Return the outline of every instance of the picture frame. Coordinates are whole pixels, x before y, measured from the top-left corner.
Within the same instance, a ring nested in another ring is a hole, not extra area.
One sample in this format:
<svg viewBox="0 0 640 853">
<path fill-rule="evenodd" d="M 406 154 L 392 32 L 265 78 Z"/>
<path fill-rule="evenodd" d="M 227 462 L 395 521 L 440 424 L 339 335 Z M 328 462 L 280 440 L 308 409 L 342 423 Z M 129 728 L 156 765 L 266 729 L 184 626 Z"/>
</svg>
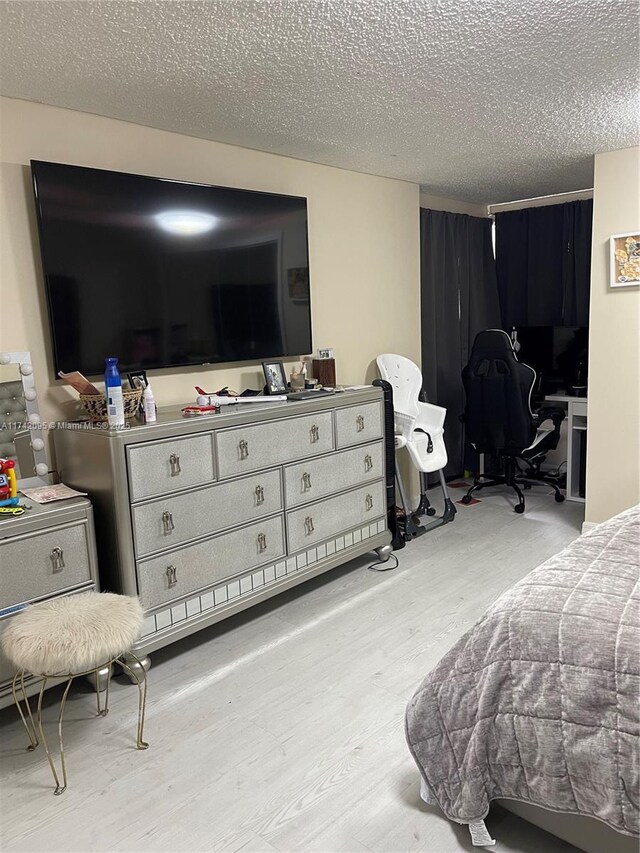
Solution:
<svg viewBox="0 0 640 853">
<path fill-rule="evenodd" d="M 265 392 L 267 395 L 282 394 L 286 394 L 288 390 L 286 374 L 282 361 L 271 360 L 262 362 L 266 388 Z"/>
<path fill-rule="evenodd" d="M 141 369 L 136 371 L 127 373 L 126 377 L 132 390 L 138 387 L 136 380 L 140 380 L 141 385 L 144 391 L 148 384 L 147 374 L 146 376 L 146 370 Z"/>
<path fill-rule="evenodd" d="M 609 238 L 610 270 L 610 278 L 609 283 L 611 288 L 640 286 L 640 233 L 637 231 L 614 235 Z"/>
<path fill-rule="evenodd" d="M 146 370 L 140 369 L 133 372 L 128 372 L 126 375 L 130 387 L 133 391 L 137 386 L 136 380 L 140 381 L 141 386 L 144 391 L 149 383 L 147 377 Z M 144 414 L 144 403 L 141 397 L 138 409 L 139 414 Z"/>
<path fill-rule="evenodd" d="M 334 358 L 334 352 L 333 348 L 329 347 L 322 347 L 317 349 L 317 357 L 316 355 L 317 360 L 326 360 Z"/>
</svg>

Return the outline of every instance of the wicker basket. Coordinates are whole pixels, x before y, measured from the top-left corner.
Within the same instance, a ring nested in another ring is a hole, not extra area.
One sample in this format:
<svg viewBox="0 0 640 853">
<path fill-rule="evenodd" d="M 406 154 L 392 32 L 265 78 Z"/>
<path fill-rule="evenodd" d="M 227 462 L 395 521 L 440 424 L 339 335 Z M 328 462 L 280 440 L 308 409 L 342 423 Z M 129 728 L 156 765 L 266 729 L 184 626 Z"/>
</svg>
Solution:
<svg viewBox="0 0 640 853">
<path fill-rule="evenodd" d="M 108 421 L 106 398 L 103 394 L 93 395 L 80 394 L 80 399 L 87 413 L 89 420 L 96 423 Z M 123 390 L 124 414 L 126 419 L 132 419 L 137 415 L 140 402 L 142 395 L 142 389 L 127 390 Z"/>
</svg>

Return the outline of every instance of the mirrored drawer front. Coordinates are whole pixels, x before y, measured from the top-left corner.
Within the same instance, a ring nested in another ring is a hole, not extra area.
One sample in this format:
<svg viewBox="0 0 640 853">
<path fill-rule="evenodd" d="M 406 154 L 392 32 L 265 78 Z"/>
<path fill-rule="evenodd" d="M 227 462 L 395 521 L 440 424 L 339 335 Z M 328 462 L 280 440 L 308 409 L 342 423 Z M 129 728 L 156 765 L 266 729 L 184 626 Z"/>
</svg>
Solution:
<svg viewBox="0 0 640 853">
<path fill-rule="evenodd" d="M 176 495 L 133 507 L 133 521 L 136 552 L 139 556 L 170 547 L 248 521 L 276 512 L 282 508 L 282 496 L 279 470 L 272 470 L 185 494 Z"/>
<path fill-rule="evenodd" d="M 91 580 L 89 550 L 86 524 L 81 522 L 45 532 L 29 534 L 0 541 L 0 607 L 7 607 L 86 583 Z"/>
<path fill-rule="evenodd" d="M 382 404 L 377 402 L 356 406 L 336 409 L 336 448 L 341 448 L 370 441 L 383 435 Z"/>
<path fill-rule="evenodd" d="M 310 505 L 287 514 L 288 547 L 290 553 L 305 549 L 317 542 L 322 541 L 365 522 L 371 522 L 385 515 L 384 489 L 382 481 L 378 481 L 353 491 Z"/>
<path fill-rule="evenodd" d="M 326 411 L 307 416 L 280 420 L 218 431 L 216 435 L 218 467 L 220 479 L 242 473 L 328 452 L 333 449 L 333 438 L 332 415 L 330 411 Z"/>
<path fill-rule="evenodd" d="M 382 441 L 338 453 L 319 459 L 314 459 L 286 467 L 284 476 L 286 505 L 289 508 L 313 501 L 366 482 L 383 477 L 383 448 Z"/>
<path fill-rule="evenodd" d="M 135 501 L 211 482 L 214 478 L 212 433 L 181 439 L 171 439 L 128 448 L 129 485 L 131 500 Z"/>
<path fill-rule="evenodd" d="M 273 561 L 284 555 L 283 516 L 277 516 L 197 544 L 176 550 L 170 554 L 137 564 L 141 600 L 146 609 L 153 608 L 245 571 Z"/>
</svg>

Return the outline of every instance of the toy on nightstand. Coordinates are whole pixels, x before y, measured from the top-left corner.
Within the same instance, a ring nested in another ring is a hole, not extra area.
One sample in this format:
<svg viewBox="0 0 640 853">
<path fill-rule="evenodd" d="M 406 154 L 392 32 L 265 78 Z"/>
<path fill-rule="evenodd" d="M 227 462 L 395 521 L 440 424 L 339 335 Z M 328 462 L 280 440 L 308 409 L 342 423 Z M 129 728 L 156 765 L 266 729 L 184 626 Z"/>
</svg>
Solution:
<svg viewBox="0 0 640 853">
<path fill-rule="evenodd" d="M 17 495 L 17 481 L 15 471 L 15 461 L 8 459 L 0 458 L 0 507 L 15 507 L 19 502 Z"/>
</svg>

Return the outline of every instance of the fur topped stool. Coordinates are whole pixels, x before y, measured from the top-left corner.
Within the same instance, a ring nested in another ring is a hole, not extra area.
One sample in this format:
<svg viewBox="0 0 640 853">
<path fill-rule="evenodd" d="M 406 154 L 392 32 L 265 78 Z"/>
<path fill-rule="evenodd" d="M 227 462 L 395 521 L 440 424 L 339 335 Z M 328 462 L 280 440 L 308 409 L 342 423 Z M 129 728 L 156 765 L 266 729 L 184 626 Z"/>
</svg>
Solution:
<svg viewBox="0 0 640 853">
<path fill-rule="evenodd" d="M 98 715 L 103 717 L 108 713 L 109 687 L 112 666 L 116 662 L 139 686 L 139 699 L 136 747 L 145 750 L 149 745 L 143 741 L 143 733 L 147 686 L 145 669 L 130 650 L 139 635 L 143 617 L 142 607 L 136 598 L 108 593 L 88 593 L 62 597 L 28 607 L 14 618 L 2 637 L 3 651 L 18 669 L 13 681 L 13 696 L 30 741 L 29 750 L 34 750 L 39 743 L 31 707 L 25 688 L 25 676 L 31 675 L 41 679 L 36 712 L 37 729 L 46 752 L 56 785 L 55 794 L 62 794 L 67 786 L 67 778 L 62 731 L 63 716 L 67 697 L 73 679 L 78 676 L 95 674 Z M 42 723 L 42 701 L 47 681 L 53 679 L 67 679 L 61 702 L 58 723 L 62 786 L 46 740 Z M 101 707 L 98 672 L 106 668 L 108 672 L 104 707 Z M 19 684 L 26 711 L 26 717 L 16 691 Z M 124 657 L 125 653 L 139 665 L 132 668 Z"/>
</svg>

